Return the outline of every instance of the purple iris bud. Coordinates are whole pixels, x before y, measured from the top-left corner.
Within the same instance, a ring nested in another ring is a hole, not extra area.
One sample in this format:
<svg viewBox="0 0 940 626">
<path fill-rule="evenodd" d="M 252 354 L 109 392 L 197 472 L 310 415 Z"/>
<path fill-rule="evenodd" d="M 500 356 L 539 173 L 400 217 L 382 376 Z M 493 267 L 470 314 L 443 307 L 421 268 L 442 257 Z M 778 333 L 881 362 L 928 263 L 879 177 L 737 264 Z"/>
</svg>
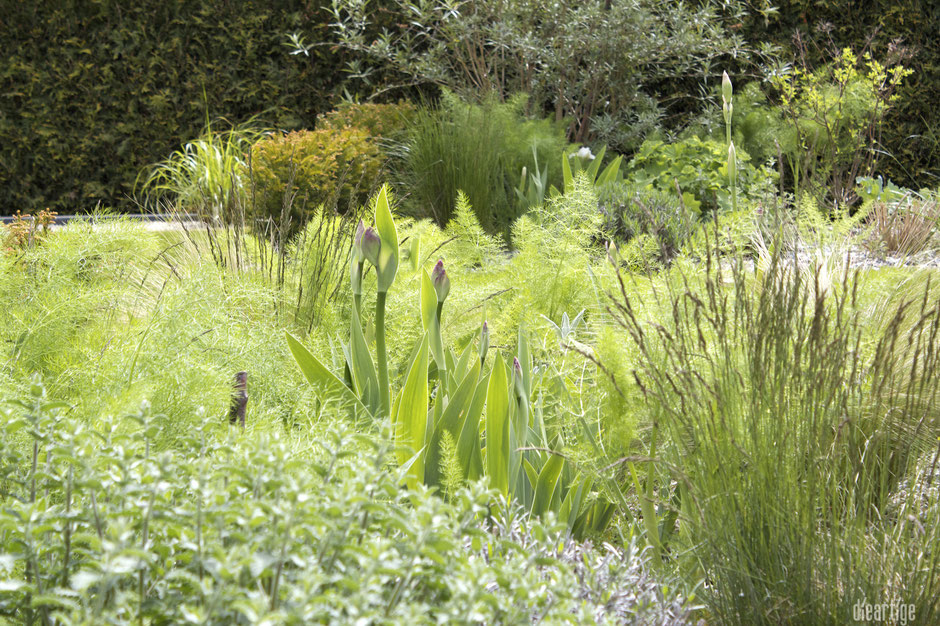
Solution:
<svg viewBox="0 0 940 626">
<path fill-rule="evenodd" d="M 363 232 L 360 242 L 360 246 L 362 251 L 362 255 L 371 263 L 378 268 L 379 255 L 381 248 L 381 240 L 374 228 L 368 227 Z"/>
<path fill-rule="evenodd" d="M 360 219 L 355 233 L 354 242 L 354 246 L 361 254 L 361 247 L 362 239 L 365 229 L 364 225 L 363 220 Z"/>
<path fill-rule="evenodd" d="M 438 302 L 443 303 L 449 293 L 450 287 L 450 281 L 444 268 L 442 260 L 439 260 L 433 269 L 431 276 L 432 283 L 436 291 Z"/>
</svg>

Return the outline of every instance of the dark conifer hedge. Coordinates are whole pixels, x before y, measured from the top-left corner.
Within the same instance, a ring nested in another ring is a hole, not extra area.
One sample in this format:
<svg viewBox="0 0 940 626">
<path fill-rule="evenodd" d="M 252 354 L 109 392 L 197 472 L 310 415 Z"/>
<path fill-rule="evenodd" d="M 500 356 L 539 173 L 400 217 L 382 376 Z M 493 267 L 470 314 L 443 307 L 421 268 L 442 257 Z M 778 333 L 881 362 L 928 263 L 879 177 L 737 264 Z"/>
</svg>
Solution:
<svg viewBox="0 0 940 626">
<path fill-rule="evenodd" d="M 163 158 L 203 130 L 207 115 L 239 123 L 257 114 L 265 123 L 287 129 L 313 126 L 316 114 L 329 109 L 341 76 L 342 59 L 327 46 L 313 47 L 309 57 L 291 57 L 285 44 L 287 32 L 302 31 L 308 40 L 327 39 L 329 18 L 324 0 L 29 0 L 0 0 L 0 215 L 49 207 L 62 212 L 85 211 L 99 203 L 124 210 L 134 207 L 128 198 L 140 168 Z"/>
</svg>

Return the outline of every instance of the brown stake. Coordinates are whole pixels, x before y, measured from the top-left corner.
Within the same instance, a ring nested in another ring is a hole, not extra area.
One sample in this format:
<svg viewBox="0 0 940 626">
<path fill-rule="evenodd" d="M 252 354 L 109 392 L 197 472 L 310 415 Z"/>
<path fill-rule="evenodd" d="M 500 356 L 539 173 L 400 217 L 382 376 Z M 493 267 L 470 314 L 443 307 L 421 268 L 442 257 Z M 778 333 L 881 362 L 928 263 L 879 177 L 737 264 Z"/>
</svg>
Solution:
<svg viewBox="0 0 940 626">
<path fill-rule="evenodd" d="M 248 373 L 245 371 L 241 371 L 235 374 L 234 391 L 230 408 L 229 419 L 231 424 L 237 423 L 243 428 L 245 427 L 246 413 L 246 409 L 248 400 L 247 385 L 247 379 Z"/>
</svg>

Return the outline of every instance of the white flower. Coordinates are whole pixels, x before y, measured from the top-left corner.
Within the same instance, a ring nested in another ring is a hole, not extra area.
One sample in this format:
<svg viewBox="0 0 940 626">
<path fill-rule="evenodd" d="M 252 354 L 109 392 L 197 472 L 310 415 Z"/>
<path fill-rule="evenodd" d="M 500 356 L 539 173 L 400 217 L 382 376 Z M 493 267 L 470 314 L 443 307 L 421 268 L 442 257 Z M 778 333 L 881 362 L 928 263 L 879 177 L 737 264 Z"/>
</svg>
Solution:
<svg viewBox="0 0 940 626">
<path fill-rule="evenodd" d="M 595 155 L 592 153 L 590 148 L 586 146 L 582 146 L 577 152 L 574 152 L 570 155 L 573 157 L 575 156 L 582 159 L 593 160 L 595 159 Z"/>
</svg>

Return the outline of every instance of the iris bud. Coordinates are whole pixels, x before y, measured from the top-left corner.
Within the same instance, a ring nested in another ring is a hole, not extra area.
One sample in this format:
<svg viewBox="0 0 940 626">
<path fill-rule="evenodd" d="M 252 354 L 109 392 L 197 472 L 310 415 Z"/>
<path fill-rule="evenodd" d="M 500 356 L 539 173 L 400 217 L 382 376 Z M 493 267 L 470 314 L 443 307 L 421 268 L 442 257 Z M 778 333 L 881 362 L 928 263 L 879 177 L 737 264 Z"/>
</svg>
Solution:
<svg viewBox="0 0 940 626">
<path fill-rule="evenodd" d="M 448 295 L 450 288 L 450 282 L 443 265 L 442 260 L 439 260 L 436 264 L 432 271 L 431 278 L 437 297 L 439 303 L 443 303 Z"/>
<path fill-rule="evenodd" d="M 517 356 L 513 358 L 513 380 L 516 393 L 520 399 L 527 399 L 527 396 L 525 388 L 523 374 L 520 362 Z"/>
<path fill-rule="evenodd" d="M 363 257 L 378 268 L 381 248 L 381 240 L 374 228 L 370 227 L 365 229 L 361 237 L 361 241 L 360 245 Z"/>
<path fill-rule="evenodd" d="M 364 225 L 363 220 L 360 219 L 355 234 L 353 246 L 353 250 L 355 255 L 362 256 L 362 239 L 365 229 Z"/>
</svg>

